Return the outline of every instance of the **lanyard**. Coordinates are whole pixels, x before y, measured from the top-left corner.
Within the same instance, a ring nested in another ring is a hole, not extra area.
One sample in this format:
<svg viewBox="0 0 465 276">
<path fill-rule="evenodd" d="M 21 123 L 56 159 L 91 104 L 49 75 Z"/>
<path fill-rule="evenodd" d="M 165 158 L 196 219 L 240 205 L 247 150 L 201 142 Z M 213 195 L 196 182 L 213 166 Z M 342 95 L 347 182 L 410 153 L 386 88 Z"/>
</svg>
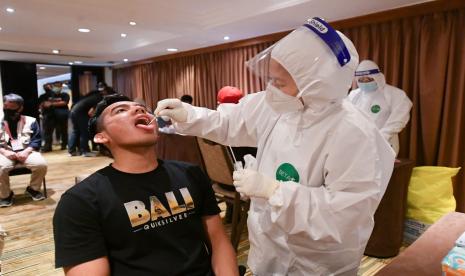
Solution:
<svg viewBox="0 0 465 276">
<path fill-rule="evenodd" d="M 21 133 L 23 129 L 25 123 L 25 119 L 23 115 L 21 115 L 19 123 L 17 130 L 17 140 L 19 137 L 19 133 Z M 12 135 L 7 121 L 5 120 L 3 121 L 4 127 L 4 128 L 7 134 L 11 140 L 15 140 Z"/>
</svg>

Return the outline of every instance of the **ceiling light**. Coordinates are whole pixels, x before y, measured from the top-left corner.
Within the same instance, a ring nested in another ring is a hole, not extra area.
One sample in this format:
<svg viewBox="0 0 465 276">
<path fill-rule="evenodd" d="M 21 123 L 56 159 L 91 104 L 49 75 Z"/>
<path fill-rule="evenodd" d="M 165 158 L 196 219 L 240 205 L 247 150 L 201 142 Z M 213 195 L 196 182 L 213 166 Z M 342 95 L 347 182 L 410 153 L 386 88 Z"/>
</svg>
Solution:
<svg viewBox="0 0 465 276">
<path fill-rule="evenodd" d="M 125 38 L 127 35 L 126 33 L 121 33 L 121 37 Z"/>
<path fill-rule="evenodd" d="M 90 29 L 84 28 L 79 28 L 78 31 L 83 33 L 87 33 L 90 32 Z"/>
<path fill-rule="evenodd" d="M 69 65 L 73 65 L 73 62 L 68 62 Z"/>
<path fill-rule="evenodd" d="M 61 51 L 57 49 L 53 49 L 52 52 L 55 54 L 59 54 L 60 52 Z"/>
<path fill-rule="evenodd" d="M 179 50 L 175 48 L 167 48 L 166 50 L 169 52 L 176 52 Z"/>
<path fill-rule="evenodd" d="M 128 59 L 126 58 L 122 60 L 125 62 L 128 62 Z"/>
<path fill-rule="evenodd" d="M 6 11 L 9 13 L 14 13 L 15 11 L 16 10 L 10 7 L 9 7 L 5 9 L 7 10 Z"/>
<path fill-rule="evenodd" d="M 2 29 L 2 27 L 0 27 L 0 32 Z"/>
<path fill-rule="evenodd" d="M 82 64 L 84 62 L 80 61 L 74 61 L 75 64 Z"/>
<path fill-rule="evenodd" d="M 38 68 L 41 70 L 45 70 L 47 68 L 43 66 L 42 66 Z"/>
<path fill-rule="evenodd" d="M 231 38 L 228 36 L 224 36 L 223 40 L 224 39 L 225 40 L 229 40 Z"/>
<path fill-rule="evenodd" d="M 128 23 L 132 26 L 135 26 L 136 24 L 136 22 L 132 21 L 131 21 Z"/>
</svg>

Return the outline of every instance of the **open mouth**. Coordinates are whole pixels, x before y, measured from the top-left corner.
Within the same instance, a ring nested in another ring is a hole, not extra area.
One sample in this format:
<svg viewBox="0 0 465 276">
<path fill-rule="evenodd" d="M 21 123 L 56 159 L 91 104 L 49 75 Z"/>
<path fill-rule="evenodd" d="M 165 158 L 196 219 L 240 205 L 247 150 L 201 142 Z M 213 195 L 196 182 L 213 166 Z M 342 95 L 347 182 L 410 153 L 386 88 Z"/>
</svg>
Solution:
<svg viewBox="0 0 465 276">
<path fill-rule="evenodd" d="M 137 121 L 135 123 L 136 127 L 138 125 L 148 125 L 150 122 L 151 121 L 147 118 L 139 118 L 135 120 Z"/>
</svg>

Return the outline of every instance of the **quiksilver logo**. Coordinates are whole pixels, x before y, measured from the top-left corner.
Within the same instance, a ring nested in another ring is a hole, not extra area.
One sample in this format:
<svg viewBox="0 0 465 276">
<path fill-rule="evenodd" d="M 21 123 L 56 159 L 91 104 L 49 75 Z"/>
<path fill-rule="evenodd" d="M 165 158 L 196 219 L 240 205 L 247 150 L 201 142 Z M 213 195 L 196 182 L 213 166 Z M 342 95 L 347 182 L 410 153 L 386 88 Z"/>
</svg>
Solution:
<svg viewBox="0 0 465 276">
<path fill-rule="evenodd" d="M 318 21 L 314 19 L 312 19 L 307 23 L 312 26 L 316 29 L 321 33 L 327 33 L 328 30 L 327 27 L 323 25 L 323 24 Z"/>
</svg>

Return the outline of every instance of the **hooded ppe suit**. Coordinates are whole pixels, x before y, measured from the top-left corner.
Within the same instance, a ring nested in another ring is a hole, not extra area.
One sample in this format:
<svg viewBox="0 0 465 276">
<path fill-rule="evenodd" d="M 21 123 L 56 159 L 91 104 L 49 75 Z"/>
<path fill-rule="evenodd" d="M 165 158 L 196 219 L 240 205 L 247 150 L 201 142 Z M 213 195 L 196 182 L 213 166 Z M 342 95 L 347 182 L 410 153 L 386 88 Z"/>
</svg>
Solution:
<svg viewBox="0 0 465 276">
<path fill-rule="evenodd" d="M 386 84 L 384 75 L 379 71 L 379 67 L 372 61 L 368 60 L 363 60 L 355 72 L 357 84 L 360 77 L 365 76 L 373 78 L 376 84 L 373 90 L 364 89 L 362 85 L 358 84 L 360 88 L 350 92 L 349 99 L 352 103 L 367 114 L 375 123 L 380 130 L 383 136 L 391 145 L 397 154 L 399 151 L 399 141 L 398 134 L 406 125 L 410 118 L 410 111 L 412 107 L 412 103 L 404 91 L 390 85 Z"/>
<path fill-rule="evenodd" d="M 248 218 L 248 226 L 250 245 L 248 264 L 253 273 L 259 275 L 356 275 L 364 249 L 374 226 L 373 215 L 384 193 L 393 168 L 394 152 L 371 121 L 345 98 L 350 87 L 358 60 L 358 55 L 351 41 L 339 33 L 350 54 L 350 61 L 342 67 L 327 45 L 314 33 L 307 28 L 300 27 L 275 44 L 270 56 L 277 61 L 291 74 L 299 89 L 298 97 L 291 97 L 269 86 L 267 90 L 245 96 L 237 105 L 229 105 L 219 111 L 182 104 L 188 112 L 184 123 L 174 123 L 177 130 L 183 133 L 204 137 L 222 144 L 237 146 L 258 146 L 256 171 L 270 178 L 280 180 L 279 184 L 269 199 L 251 197 L 251 206 Z"/>
</svg>

